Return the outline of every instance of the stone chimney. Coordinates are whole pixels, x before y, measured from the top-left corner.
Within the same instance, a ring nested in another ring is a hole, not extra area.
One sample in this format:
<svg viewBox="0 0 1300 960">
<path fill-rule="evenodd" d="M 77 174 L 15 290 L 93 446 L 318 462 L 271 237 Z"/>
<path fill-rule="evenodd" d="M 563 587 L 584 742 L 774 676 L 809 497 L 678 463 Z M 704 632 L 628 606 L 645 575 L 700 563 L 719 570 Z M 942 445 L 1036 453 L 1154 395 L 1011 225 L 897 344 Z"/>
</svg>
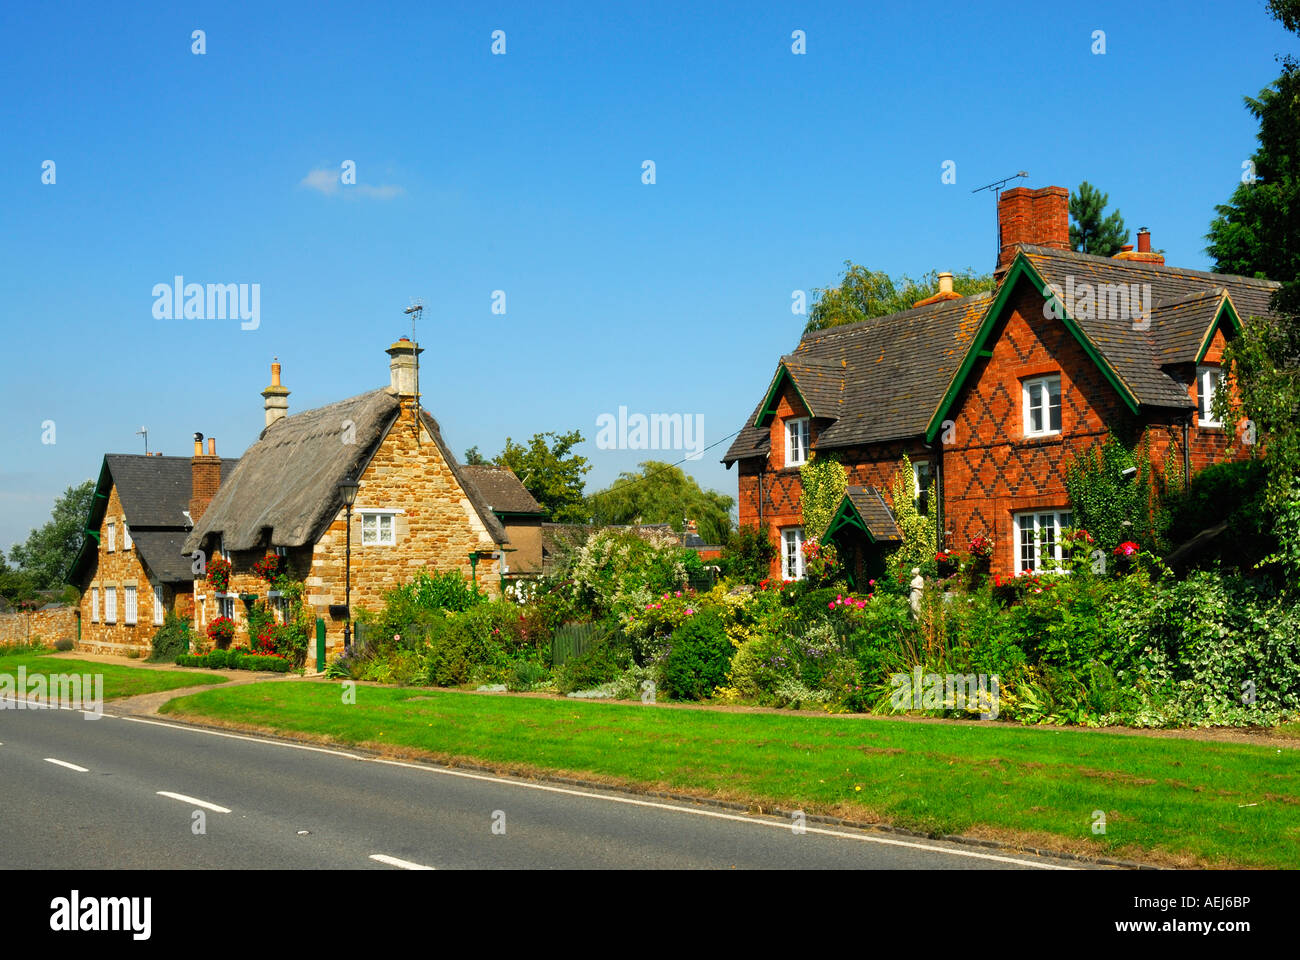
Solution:
<svg viewBox="0 0 1300 960">
<path fill-rule="evenodd" d="M 1163 254 L 1152 252 L 1151 245 L 1151 234 L 1148 228 L 1142 226 L 1137 233 L 1137 248 L 1135 252 L 1132 245 L 1124 245 L 1112 258 L 1117 259 L 1162 265 L 1166 262 Z"/>
<path fill-rule="evenodd" d="M 417 392 L 416 371 L 416 359 L 418 354 L 423 352 L 423 348 L 417 348 L 407 337 L 402 337 L 386 350 L 390 358 L 390 391 L 400 398 L 414 398 Z"/>
<path fill-rule="evenodd" d="M 289 391 L 281 383 L 281 365 L 275 357 L 271 366 L 271 384 L 261 392 L 264 398 L 265 420 L 265 426 L 269 427 L 274 423 L 287 416 Z"/>
<path fill-rule="evenodd" d="M 1005 272 L 1017 253 L 1016 244 L 1028 244 L 1070 250 L 1069 229 L 1069 190 L 1058 186 L 1050 186 L 1036 190 L 1023 187 L 1012 188 L 1001 193 L 998 203 L 998 213 L 1000 245 L 996 275 Z"/>
<path fill-rule="evenodd" d="M 961 295 L 955 292 L 953 288 L 953 274 L 949 272 L 942 272 L 937 275 L 939 286 L 938 291 L 931 296 L 915 302 L 913 307 L 919 307 L 948 300 L 961 299 Z"/>
<path fill-rule="evenodd" d="M 215 495 L 221 482 L 221 462 L 216 453 L 215 438 L 209 438 L 207 455 L 203 451 L 203 434 L 195 432 L 194 437 L 194 455 L 192 461 L 192 484 L 189 508 L 190 518 L 196 526 Z"/>
</svg>

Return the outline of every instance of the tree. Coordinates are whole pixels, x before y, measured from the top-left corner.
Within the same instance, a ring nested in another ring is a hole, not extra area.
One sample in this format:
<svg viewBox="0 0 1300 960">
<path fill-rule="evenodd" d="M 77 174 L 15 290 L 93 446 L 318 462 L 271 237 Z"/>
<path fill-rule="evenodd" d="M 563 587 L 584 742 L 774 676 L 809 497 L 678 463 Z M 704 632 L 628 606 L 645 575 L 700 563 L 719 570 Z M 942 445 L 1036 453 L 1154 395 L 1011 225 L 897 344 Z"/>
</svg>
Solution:
<svg viewBox="0 0 1300 960">
<path fill-rule="evenodd" d="M 1075 222 L 1069 226 L 1071 250 L 1106 257 L 1114 256 L 1127 243 L 1129 235 L 1119 210 L 1103 217 L 1109 199 L 1108 194 L 1102 193 L 1084 180 L 1076 192 L 1071 195 L 1069 202 L 1069 213 Z"/>
<path fill-rule="evenodd" d="M 846 259 L 844 272 L 838 286 L 831 288 L 819 288 L 814 291 L 815 297 L 804 332 L 811 332 L 913 309 L 915 303 L 938 292 L 939 282 L 937 272 L 931 271 L 914 280 L 906 274 L 896 281 L 883 272 L 870 270 Z M 976 274 L 969 269 L 953 276 L 953 291 L 965 297 L 990 290 L 995 286 L 991 274 Z"/>
<path fill-rule="evenodd" d="M 1245 330 L 1228 344 L 1223 360 L 1237 394 L 1218 390 L 1213 411 L 1227 424 L 1246 418 L 1242 440 L 1264 450 L 1267 473 L 1266 502 L 1284 518 L 1294 515 L 1294 505 L 1300 490 L 1300 342 L 1300 68 L 1294 59 L 1286 58 L 1282 75 L 1256 98 L 1245 97 L 1246 108 L 1259 120 L 1258 146 L 1228 204 L 1220 205 L 1207 237 L 1217 270 L 1251 276 L 1264 276 L 1283 283 L 1272 299 L 1273 318 L 1245 317 Z M 1290 31 L 1300 33 L 1300 0 L 1270 0 L 1270 13 Z M 1291 546 L 1300 552 L 1300 541 Z"/>
<path fill-rule="evenodd" d="M 494 460 L 496 464 L 510 468 L 529 492 L 548 513 L 551 520 L 558 522 L 586 522 L 590 517 L 585 503 L 583 475 L 591 469 L 587 459 L 572 453 L 572 448 L 583 441 L 581 433 L 575 430 L 567 433 L 544 432 L 535 434 L 526 447 L 508 438 L 504 449 Z"/>
<path fill-rule="evenodd" d="M 476 445 L 466 450 L 464 457 L 466 465 L 486 465 L 490 462 L 479 453 L 478 447 Z"/>
<path fill-rule="evenodd" d="M 84 537 L 83 531 L 94 495 L 95 483 L 90 479 L 80 485 L 68 488 L 55 502 L 50 521 L 40 528 L 32 531 L 25 543 L 14 545 L 9 556 L 31 580 L 36 589 L 55 589 L 61 587 L 67 574 L 81 547 Z"/>
<path fill-rule="evenodd" d="M 653 461 L 640 463 L 638 472 L 624 472 L 607 488 L 590 496 L 592 517 L 599 524 L 628 524 L 639 520 L 643 523 L 669 523 L 674 530 L 682 530 L 684 518 L 696 521 L 698 535 L 708 544 L 725 544 L 731 531 L 730 512 L 734 502 L 733 498 L 712 490 L 703 490 L 695 479 L 674 465 Z"/>
</svg>

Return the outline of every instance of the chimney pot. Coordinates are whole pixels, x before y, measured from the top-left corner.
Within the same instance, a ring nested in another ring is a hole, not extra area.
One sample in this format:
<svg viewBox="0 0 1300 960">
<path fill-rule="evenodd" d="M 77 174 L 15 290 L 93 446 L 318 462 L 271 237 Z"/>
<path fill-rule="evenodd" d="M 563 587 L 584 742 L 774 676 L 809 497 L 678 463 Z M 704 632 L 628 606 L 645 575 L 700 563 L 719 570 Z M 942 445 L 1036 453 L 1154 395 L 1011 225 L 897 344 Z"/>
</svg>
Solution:
<svg viewBox="0 0 1300 960">
<path fill-rule="evenodd" d="M 203 434 L 199 432 L 195 432 L 194 437 L 194 456 L 198 457 L 202 455 Z"/>
<path fill-rule="evenodd" d="M 418 354 L 424 351 L 403 335 L 386 350 L 390 358 L 390 391 L 399 397 L 414 398 L 416 393 L 416 366 Z"/>
<path fill-rule="evenodd" d="M 261 392 L 264 398 L 265 426 L 267 427 L 287 416 L 289 391 L 281 384 L 281 364 L 274 357 L 271 367 L 271 384 Z"/>
<path fill-rule="evenodd" d="M 1138 230 L 1137 237 L 1138 243 L 1137 248 L 1140 253 L 1151 253 L 1151 235 L 1148 228 L 1143 227 Z"/>
<path fill-rule="evenodd" d="M 998 218 L 1000 241 L 999 259 L 996 274 L 1004 273 L 1014 258 L 1017 244 L 1028 244 L 1069 250 L 1069 190 L 1058 186 L 1051 186 L 1034 190 L 1024 187 L 1016 187 L 1002 192 L 998 201 Z"/>
<path fill-rule="evenodd" d="M 941 272 L 938 274 L 939 288 L 940 293 L 948 294 L 953 292 L 953 274 L 950 272 Z"/>
<path fill-rule="evenodd" d="M 194 436 L 195 444 L 195 453 L 192 461 L 191 492 L 189 510 L 192 522 L 196 525 L 215 495 L 221 481 L 221 462 L 215 452 L 215 438 L 208 438 L 208 455 L 203 454 L 203 434 L 196 432 Z"/>
<path fill-rule="evenodd" d="M 1130 252 L 1134 249 L 1132 244 L 1127 244 L 1120 247 L 1121 252 Z"/>
<path fill-rule="evenodd" d="M 208 445 L 208 456 L 216 456 L 215 442 L 215 438 L 209 437 L 207 441 Z"/>
</svg>

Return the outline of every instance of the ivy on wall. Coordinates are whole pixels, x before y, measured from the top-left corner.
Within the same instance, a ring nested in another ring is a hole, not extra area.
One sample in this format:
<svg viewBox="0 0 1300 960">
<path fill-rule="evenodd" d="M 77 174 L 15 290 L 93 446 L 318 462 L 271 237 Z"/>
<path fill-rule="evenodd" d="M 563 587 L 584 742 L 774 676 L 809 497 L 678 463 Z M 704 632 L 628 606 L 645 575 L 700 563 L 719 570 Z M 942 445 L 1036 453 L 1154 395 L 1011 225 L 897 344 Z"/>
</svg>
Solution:
<svg viewBox="0 0 1300 960">
<path fill-rule="evenodd" d="M 847 472 L 835 455 L 815 455 L 800 467 L 802 490 L 801 498 L 803 515 L 803 526 L 806 539 L 820 539 L 830 523 L 847 487 Z"/>
<path fill-rule="evenodd" d="M 894 556 L 894 564 L 908 571 L 913 567 L 923 567 L 933 562 L 937 551 L 938 537 L 937 520 L 938 512 L 936 484 L 931 484 L 927 497 L 927 514 L 921 514 L 916 503 L 917 495 L 913 467 L 909 457 L 904 453 L 901 465 L 892 482 L 892 509 L 896 523 L 903 537 L 903 542 Z"/>
</svg>

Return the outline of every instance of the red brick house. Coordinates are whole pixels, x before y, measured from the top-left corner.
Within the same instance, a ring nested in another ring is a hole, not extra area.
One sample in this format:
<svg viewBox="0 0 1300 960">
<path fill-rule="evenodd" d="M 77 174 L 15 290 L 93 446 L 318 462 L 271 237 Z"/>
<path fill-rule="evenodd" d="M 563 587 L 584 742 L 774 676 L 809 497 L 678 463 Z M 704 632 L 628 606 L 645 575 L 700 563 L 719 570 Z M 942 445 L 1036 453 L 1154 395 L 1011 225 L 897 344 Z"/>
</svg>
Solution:
<svg viewBox="0 0 1300 960">
<path fill-rule="evenodd" d="M 1220 382 L 1219 365 L 1224 345 L 1247 318 L 1266 314 L 1276 282 L 1166 267 L 1163 256 L 1150 250 L 1150 233 L 1139 230 L 1137 246 L 1108 259 L 1069 251 L 1067 190 L 1050 188 L 1006 190 L 998 200 L 1001 247 L 993 292 L 961 298 L 941 273 L 941 292 L 905 312 L 806 334 L 792 353 L 781 358 L 763 398 L 722 461 L 739 465 L 739 523 L 767 529 L 779 548 L 772 575 L 800 578 L 802 540 L 822 534 L 803 530 L 799 466 L 813 453 L 838 454 L 850 478 L 832 534 L 853 570 L 900 538 L 892 513 L 891 482 L 906 454 L 915 467 L 918 490 L 936 485 L 940 542 L 950 549 L 965 549 L 973 535 L 988 534 L 996 541 L 991 571 L 1004 574 L 1042 568 L 1041 550 L 1059 557 L 1059 532 L 1072 524 L 1063 475 L 1074 455 L 1102 442 L 1110 431 L 1128 443 L 1147 439 L 1156 467 L 1172 457 L 1188 475 L 1226 454 L 1233 427 L 1212 422 L 1207 401 Z"/>
</svg>

